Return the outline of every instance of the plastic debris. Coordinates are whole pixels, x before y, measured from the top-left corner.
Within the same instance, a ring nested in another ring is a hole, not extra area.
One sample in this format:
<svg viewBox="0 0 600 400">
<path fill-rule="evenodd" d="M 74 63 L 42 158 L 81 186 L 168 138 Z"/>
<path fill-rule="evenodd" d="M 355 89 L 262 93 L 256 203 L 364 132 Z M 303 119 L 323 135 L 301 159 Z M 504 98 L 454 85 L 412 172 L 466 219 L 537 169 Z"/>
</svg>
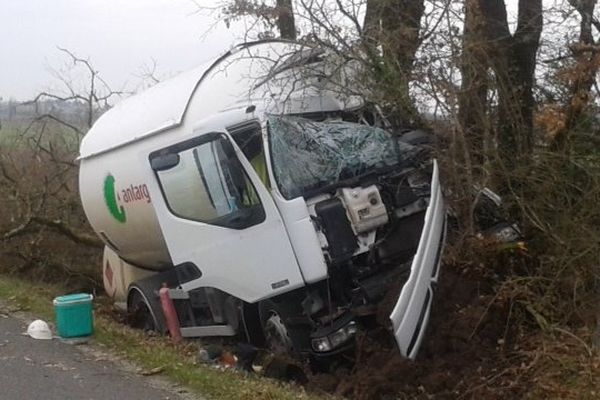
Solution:
<svg viewBox="0 0 600 400">
<path fill-rule="evenodd" d="M 30 323 L 27 329 L 27 334 L 31 337 L 35 339 L 48 340 L 52 339 L 52 333 L 48 325 L 45 321 L 39 319 Z"/>
</svg>

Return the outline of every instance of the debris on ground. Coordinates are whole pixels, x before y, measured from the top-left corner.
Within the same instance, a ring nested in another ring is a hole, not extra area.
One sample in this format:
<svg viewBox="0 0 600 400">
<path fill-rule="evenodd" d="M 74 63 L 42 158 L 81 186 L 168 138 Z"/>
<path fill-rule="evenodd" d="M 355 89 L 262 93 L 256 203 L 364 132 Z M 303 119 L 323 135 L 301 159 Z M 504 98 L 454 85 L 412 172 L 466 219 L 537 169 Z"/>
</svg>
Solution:
<svg viewBox="0 0 600 400">
<path fill-rule="evenodd" d="M 143 370 L 141 373 L 141 375 L 146 376 L 150 376 L 158 374 L 164 371 L 165 370 L 165 366 L 158 366 L 160 367 L 156 367 L 149 370 Z"/>
<path fill-rule="evenodd" d="M 50 328 L 46 322 L 42 320 L 38 319 L 30 323 L 27 329 L 27 333 L 31 338 L 41 340 L 51 340 L 53 337 L 52 332 Z"/>
</svg>

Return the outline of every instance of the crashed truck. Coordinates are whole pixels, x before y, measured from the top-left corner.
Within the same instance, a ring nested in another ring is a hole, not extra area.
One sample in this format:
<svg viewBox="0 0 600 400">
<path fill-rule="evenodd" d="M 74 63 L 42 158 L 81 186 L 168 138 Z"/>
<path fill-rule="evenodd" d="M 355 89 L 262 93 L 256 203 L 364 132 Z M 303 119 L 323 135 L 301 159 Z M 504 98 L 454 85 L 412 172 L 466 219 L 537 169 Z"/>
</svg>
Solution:
<svg viewBox="0 0 600 400">
<path fill-rule="evenodd" d="M 83 207 L 92 227 L 105 244 L 103 259 L 104 287 L 116 304 L 128 310 L 137 326 L 166 333 L 166 320 L 158 295 L 165 286 L 174 304 L 182 337 L 236 336 L 279 352 L 326 358 L 351 349 L 357 332 L 372 325 L 380 303 L 392 300 L 386 326 L 395 338 L 400 354 L 414 359 L 422 341 L 429 316 L 445 238 L 446 213 L 436 160 L 422 160 L 417 149 L 386 129 L 382 114 L 358 95 L 337 90 L 350 78 L 329 62 L 327 51 L 278 41 L 241 44 L 215 60 L 158 84 L 121 102 L 100 117 L 83 140 L 80 149 L 80 190 Z"/>
</svg>

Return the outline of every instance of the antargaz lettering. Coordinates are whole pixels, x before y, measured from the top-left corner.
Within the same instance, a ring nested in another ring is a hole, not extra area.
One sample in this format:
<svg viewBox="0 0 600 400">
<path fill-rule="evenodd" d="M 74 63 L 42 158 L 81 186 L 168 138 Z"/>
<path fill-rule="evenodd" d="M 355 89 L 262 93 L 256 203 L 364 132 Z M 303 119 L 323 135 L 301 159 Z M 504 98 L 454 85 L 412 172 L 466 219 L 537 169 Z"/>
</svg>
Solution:
<svg viewBox="0 0 600 400">
<path fill-rule="evenodd" d="M 149 204 L 151 200 L 146 184 L 142 184 L 137 186 L 132 185 L 128 188 L 121 191 L 121 195 L 123 199 L 123 201 L 127 203 L 135 201 L 144 200 Z"/>
</svg>

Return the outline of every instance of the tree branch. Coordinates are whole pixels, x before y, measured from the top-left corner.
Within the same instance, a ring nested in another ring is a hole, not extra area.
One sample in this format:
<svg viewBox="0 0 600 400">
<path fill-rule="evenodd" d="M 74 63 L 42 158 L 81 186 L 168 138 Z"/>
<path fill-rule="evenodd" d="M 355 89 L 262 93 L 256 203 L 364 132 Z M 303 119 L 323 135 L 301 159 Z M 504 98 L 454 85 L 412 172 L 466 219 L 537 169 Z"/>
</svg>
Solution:
<svg viewBox="0 0 600 400">
<path fill-rule="evenodd" d="M 43 226 L 46 226 L 55 230 L 73 241 L 73 242 L 97 248 L 104 248 L 104 243 L 94 235 L 89 234 L 75 230 L 62 221 L 60 220 L 51 220 L 38 216 L 32 216 L 31 221 Z"/>
</svg>

